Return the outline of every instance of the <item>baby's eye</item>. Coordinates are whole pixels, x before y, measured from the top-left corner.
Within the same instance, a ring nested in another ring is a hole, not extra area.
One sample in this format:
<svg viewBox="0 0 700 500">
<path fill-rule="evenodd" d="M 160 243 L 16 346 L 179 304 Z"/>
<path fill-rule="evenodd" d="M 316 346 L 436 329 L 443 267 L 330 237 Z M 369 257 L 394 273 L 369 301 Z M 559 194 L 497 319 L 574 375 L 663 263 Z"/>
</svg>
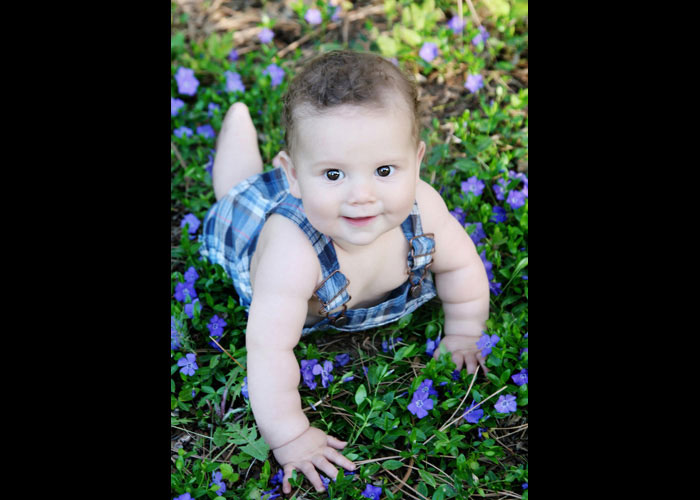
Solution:
<svg viewBox="0 0 700 500">
<path fill-rule="evenodd" d="M 390 165 L 386 165 L 380 167 L 376 170 L 378 175 L 382 177 L 385 177 L 390 175 L 394 170 L 394 166 Z"/>
<path fill-rule="evenodd" d="M 326 170 L 325 175 L 328 180 L 335 181 L 340 179 L 344 177 L 344 174 L 339 170 L 336 169 Z"/>
</svg>

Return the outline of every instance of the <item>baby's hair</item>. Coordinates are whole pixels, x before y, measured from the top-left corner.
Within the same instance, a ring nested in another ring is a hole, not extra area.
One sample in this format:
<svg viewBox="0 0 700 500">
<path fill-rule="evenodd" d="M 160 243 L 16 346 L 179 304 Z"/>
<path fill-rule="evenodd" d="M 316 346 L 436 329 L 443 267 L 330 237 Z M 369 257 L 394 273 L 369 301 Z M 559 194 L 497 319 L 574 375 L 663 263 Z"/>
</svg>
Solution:
<svg viewBox="0 0 700 500">
<path fill-rule="evenodd" d="M 285 131 L 285 140 L 287 151 L 291 154 L 295 139 L 295 120 L 301 108 L 311 107 L 312 112 L 321 113 L 332 107 L 346 104 L 381 108 L 387 105 L 387 97 L 393 94 L 401 95 L 405 100 L 412 117 L 412 134 L 414 142 L 418 143 L 419 113 L 418 93 L 416 83 L 391 62 L 376 54 L 344 50 L 336 50 L 321 55 L 308 62 L 292 80 L 283 98 L 282 125 Z"/>
</svg>

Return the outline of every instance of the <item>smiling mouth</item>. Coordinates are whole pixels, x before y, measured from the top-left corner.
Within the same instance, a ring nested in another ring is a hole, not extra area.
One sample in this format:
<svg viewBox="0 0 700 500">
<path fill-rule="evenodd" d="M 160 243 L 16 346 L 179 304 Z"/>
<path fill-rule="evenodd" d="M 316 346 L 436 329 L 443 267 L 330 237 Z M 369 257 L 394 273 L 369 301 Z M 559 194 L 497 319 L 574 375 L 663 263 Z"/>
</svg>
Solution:
<svg viewBox="0 0 700 500">
<path fill-rule="evenodd" d="M 361 226 L 365 225 L 374 219 L 377 216 L 371 216 L 367 217 L 357 217 L 359 218 L 343 217 L 343 219 L 344 219 L 351 224 L 357 226 Z"/>
</svg>

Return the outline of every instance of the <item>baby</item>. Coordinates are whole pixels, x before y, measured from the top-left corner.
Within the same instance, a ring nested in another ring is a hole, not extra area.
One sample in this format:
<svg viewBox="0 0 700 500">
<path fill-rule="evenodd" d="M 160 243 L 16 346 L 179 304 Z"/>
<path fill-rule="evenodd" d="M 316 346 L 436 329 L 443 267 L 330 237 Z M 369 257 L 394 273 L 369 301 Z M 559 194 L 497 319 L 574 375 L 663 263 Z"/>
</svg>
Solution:
<svg viewBox="0 0 700 500">
<path fill-rule="evenodd" d="M 287 148 L 275 157 L 279 167 L 264 173 L 255 129 L 246 106 L 236 102 L 226 114 L 218 140 L 213 170 L 213 185 L 217 201 L 204 218 L 201 254 L 223 266 L 232 278 L 242 304 L 249 310 L 246 334 L 248 391 L 257 426 L 284 470 L 283 491 L 289 494 L 292 469 L 302 472 L 319 492 L 324 490 L 318 470 L 335 480 L 338 471 L 333 464 L 354 471 L 355 465 L 339 452 L 348 444 L 311 426 L 302 410 L 299 392 L 300 368 L 293 351 L 303 334 L 330 327 L 343 331 L 361 331 L 396 321 L 437 295 L 445 312 L 443 344 L 460 370 L 465 364 L 469 373 L 474 373 L 478 364 L 487 369 L 476 345 L 489 314 L 489 288 L 485 268 L 469 236 L 449 211 L 438 192 L 418 176 L 426 147 L 419 139 L 417 90 L 414 83 L 390 62 L 374 54 L 335 50 L 314 59 L 292 80 L 284 97 L 283 123 Z"/>
</svg>

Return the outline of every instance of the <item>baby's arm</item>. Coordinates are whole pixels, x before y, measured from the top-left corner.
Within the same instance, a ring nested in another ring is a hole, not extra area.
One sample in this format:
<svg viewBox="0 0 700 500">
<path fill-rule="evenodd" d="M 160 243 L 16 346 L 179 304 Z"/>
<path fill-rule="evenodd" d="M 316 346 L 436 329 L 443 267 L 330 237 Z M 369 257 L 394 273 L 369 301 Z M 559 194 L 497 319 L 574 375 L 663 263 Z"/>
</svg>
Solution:
<svg viewBox="0 0 700 500">
<path fill-rule="evenodd" d="M 456 219 L 451 215 L 439 194 L 425 182 L 420 181 L 418 201 L 425 224 L 426 232 L 434 232 L 436 249 L 431 269 L 435 276 L 435 282 L 438 295 L 442 302 L 445 315 L 444 336 L 441 342 L 452 355 L 453 360 L 459 369 L 466 363 L 468 373 L 474 373 L 478 362 L 487 373 L 484 361 L 476 344 L 486 327 L 485 323 L 489 314 L 489 286 L 485 268 L 470 237 Z M 435 349 L 434 357 L 438 357 L 441 350 Z"/>
<path fill-rule="evenodd" d="M 260 249 L 257 270 L 253 284 L 253 297 L 249 313 L 246 335 L 248 388 L 251 406 L 260 432 L 284 470 L 283 491 L 288 494 L 291 490 L 289 480 L 293 468 L 301 471 L 319 492 L 324 489 L 316 467 L 334 480 L 338 472 L 331 461 L 350 470 L 354 469 L 352 462 L 338 452 L 346 444 L 320 430 L 312 427 L 302 410 L 298 387 L 300 380 L 300 369 L 293 350 L 299 340 L 307 312 L 307 304 L 316 285 L 318 259 L 305 236 L 294 226 L 272 218 L 268 221 L 278 230 L 268 246 Z"/>
</svg>

